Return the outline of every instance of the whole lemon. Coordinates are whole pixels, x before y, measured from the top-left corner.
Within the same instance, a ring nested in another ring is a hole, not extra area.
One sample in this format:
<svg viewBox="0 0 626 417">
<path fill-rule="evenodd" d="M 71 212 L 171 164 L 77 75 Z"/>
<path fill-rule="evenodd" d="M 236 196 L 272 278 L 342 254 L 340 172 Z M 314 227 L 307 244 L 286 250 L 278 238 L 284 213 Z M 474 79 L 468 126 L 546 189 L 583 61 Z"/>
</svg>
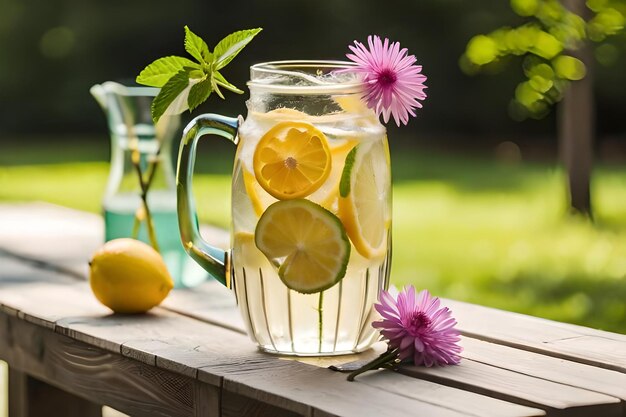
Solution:
<svg viewBox="0 0 626 417">
<path fill-rule="evenodd" d="M 139 313 L 144 312 L 161 303 L 173 287 L 173 281 L 160 254 L 150 246 L 138 240 L 127 238 L 122 238 L 109 241 L 95 252 L 90 263 L 90 283 L 93 293 L 101 303 L 118 313 Z"/>
</svg>

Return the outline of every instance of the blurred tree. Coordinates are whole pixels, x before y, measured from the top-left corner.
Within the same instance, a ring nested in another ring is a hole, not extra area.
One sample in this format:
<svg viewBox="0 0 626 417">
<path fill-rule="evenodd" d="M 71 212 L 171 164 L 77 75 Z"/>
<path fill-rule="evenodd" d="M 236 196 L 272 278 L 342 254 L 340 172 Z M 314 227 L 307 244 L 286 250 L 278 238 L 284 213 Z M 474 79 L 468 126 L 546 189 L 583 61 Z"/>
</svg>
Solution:
<svg viewBox="0 0 626 417">
<path fill-rule="evenodd" d="M 548 114 L 552 105 L 563 100 L 559 120 L 559 133 L 561 154 L 568 173 L 571 208 L 581 213 L 591 216 L 590 189 L 594 108 L 591 76 L 589 75 L 593 62 L 590 42 L 602 42 L 609 36 L 617 34 L 623 30 L 626 13 L 626 0 L 572 0 L 563 0 L 563 4 L 556 0 L 511 0 L 510 5 L 515 13 L 525 18 L 526 22 L 516 27 L 502 27 L 486 35 L 481 34 L 471 38 L 460 61 L 461 69 L 468 74 L 474 74 L 494 67 L 513 56 L 522 56 L 522 68 L 526 78 L 517 87 L 509 108 L 510 115 L 517 120 L 529 118 L 541 119 Z"/>
</svg>

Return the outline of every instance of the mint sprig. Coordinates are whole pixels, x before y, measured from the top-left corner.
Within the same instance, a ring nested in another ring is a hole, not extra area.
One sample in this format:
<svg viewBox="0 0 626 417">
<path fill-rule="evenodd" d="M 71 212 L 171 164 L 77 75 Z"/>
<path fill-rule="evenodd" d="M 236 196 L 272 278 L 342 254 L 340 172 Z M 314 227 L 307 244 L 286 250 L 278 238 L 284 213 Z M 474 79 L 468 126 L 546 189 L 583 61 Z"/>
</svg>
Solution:
<svg viewBox="0 0 626 417">
<path fill-rule="evenodd" d="M 162 89 L 152 102 L 151 114 L 155 123 L 167 112 L 171 114 L 181 113 L 187 109 L 191 111 L 208 99 L 212 92 L 225 99 L 220 87 L 240 95 L 244 92 L 226 80 L 219 71 L 232 61 L 241 51 L 262 29 L 260 28 L 238 31 L 227 36 L 218 43 L 212 53 L 205 41 L 185 26 L 185 49 L 196 61 L 177 56 L 169 56 L 155 60 L 142 71 L 136 79 L 137 83 L 153 87 L 158 87 Z"/>
</svg>

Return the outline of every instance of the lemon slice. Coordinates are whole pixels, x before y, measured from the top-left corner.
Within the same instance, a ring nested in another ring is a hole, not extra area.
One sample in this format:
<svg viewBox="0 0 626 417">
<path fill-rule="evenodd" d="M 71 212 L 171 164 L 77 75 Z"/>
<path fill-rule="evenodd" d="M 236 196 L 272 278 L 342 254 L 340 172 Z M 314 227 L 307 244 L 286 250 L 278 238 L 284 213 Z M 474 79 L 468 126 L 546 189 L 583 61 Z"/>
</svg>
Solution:
<svg viewBox="0 0 626 417">
<path fill-rule="evenodd" d="M 254 234 L 245 232 L 237 232 L 234 234 L 233 251 L 233 261 L 238 265 L 257 270 L 259 268 L 266 267 L 271 268 L 271 266 L 266 258 L 255 245 L 255 239 Z"/>
<path fill-rule="evenodd" d="M 319 204 L 323 207 L 335 213 L 338 209 L 339 185 L 343 169 L 344 162 L 349 151 L 358 144 L 358 140 L 351 138 L 341 140 L 329 140 L 329 146 L 332 158 L 331 171 L 328 177 L 318 190 L 311 194 L 308 199 Z"/>
<path fill-rule="evenodd" d="M 262 204 L 258 201 L 258 197 L 254 195 L 255 189 L 249 190 L 248 183 L 249 179 L 245 177 L 254 177 L 238 162 L 235 167 L 232 182 L 231 205 L 233 228 L 234 232 L 243 231 L 251 233 L 254 231 L 258 217 L 262 211 L 262 207 L 258 208 L 257 205 Z"/>
<path fill-rule="evenodd" d="M 273 121 L 290 120 L 302 120 L 313 117 L 301 111 L 291 108 L 277 108 L 267 112 L 254 112 L 255 117 L 262 119 L 268 119 Z"/>
<path fill-rule="evenodd" d="M 276 199 L 268 194 L 260 185 L 256 180 L 254 174 L 248 171 L 244 167 L 242 176 L 244 181 L 246 191 L 251 201 L 257 216 L 261 216 L 263 212 L 268 206 L 276 201 Z"/>
<path fill-rule="evenodd" d="M 319 188 L 324 182 L 330 173 L 332 159 L 325 135 L 311 124 L 301 122 L 285 121 L 277 124 L 266 133 L 260 140 L 256 148 L 253 158 L 254 171 L 257 182 L 271 195 L 280 200 L 301 198 L 310 194 Z"/>
<path fill-rule="evenodd" d="M 271 263 L 279 267 L 278 272 L 280 278 L 287 287 L 298 292 L 307 294 L 319 292 L 331 287 L 344 277 L 350 255 L 350 243 L 341 222 L 333 213 L 314 203 L 303 199 L 296 199 L 276 202 L 269 207 L 261 217 L 256 228 L 255 239 L 256 245 Z"/>
<path fill-rule="evenodd" d="M 390 207 L 389 200 L 390 182 L 389 165 L 387 161 L 384 140 L 371 145 L 361 144 L 353 149 L 347 156 L 340 184 L 339 215 L 354 246 L 361 255 L 369 259 L 381 257 L 385 254 L 387 243 L 387 233 L 390 223 Z"/>
<path fill-rule="evenodd" d="M 349 94 L 351 95 L 335 96 L 333 98 L 345 112 L 352 113 L 360 114 L 368 112 L 368 108 L 365 101 L 359 96 L 361 95 Z"/>
</svg>

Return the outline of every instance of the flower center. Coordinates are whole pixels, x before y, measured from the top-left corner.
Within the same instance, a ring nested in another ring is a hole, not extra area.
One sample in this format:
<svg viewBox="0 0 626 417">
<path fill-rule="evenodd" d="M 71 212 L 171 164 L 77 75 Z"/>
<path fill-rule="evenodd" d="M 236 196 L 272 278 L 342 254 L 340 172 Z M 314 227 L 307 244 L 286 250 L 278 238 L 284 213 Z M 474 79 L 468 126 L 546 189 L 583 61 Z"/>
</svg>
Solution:
<svg viewBox="0 0 626 417">
<path fill-rule="evenodd" d="M 397 79 L 397 78 L 396 74 L 390 69 L 386 69 L 379 73 L 378 78 L 378 82 L 384 86 L 388 86 L 395 83 Z"/>
<path fill-rule="evenodd" d="M 430 319 L 424 312 L 420 311 L 416 311 L 411 314 L 409 320 L 408 325 L 408 329 L 414 336 L 425 331 L 430 327 L 431 323 Z"/>
</svg>

